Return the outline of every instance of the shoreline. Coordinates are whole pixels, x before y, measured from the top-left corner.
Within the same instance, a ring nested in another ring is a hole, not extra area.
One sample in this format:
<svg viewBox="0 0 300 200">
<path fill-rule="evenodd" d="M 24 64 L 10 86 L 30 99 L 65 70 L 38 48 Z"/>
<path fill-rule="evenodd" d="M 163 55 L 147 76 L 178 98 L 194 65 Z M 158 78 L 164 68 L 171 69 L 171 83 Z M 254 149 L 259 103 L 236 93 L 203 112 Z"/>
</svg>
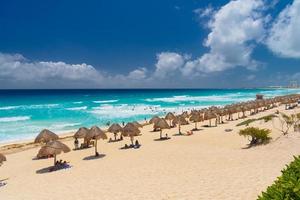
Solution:
<svg viewBox="0 0 300 200">
<path fill-rule="evenodd" d="M 3 140 L 0 141 L 0 146 L 11 144 L 17 144 L 27 142 L 33 140 L 38 133 L 34 131 L 38 130 L 40 131 L 44 128 L 47 128 L 53 131 L 59 135 L 63 136 L 71 132 L 76 132 L 79 127 L 78 126 L 85 126 L 85 124 L 92 125 L 97 125 L 97 121 L 93 119 L 93 120 L 86 123 L 80 118 L 75 116 L 74 122 L 69 123 L 77 123 L 77 122 L 81 123 L 74 127 L 78 128 L 71 127 L 57 128 L 51 126 L 60 122 L 54 119 L 56 115 L 53 115 L 53 122 L 48 126 L 44 124 L 38 124 L 34 130 L 30 130 L 26 131 L 23 125 L 19 127 L 23 127 L 19 136 L 18 131 L 18 126 L 22 124 L 20 121 L 20 124 L 16 122 L 16 128 L 10 130 L 8 129 L 5 133 L 6 128 L 6 124 L 4 122 Z M 178 104 L 175 105 L 165 106 L 167 108 L 164 108 L 164 104 L 169 102 L 158 102 L 156 103 L 163 106 L 159 109 L 154 111 L 159 112 L 158 116 L 164 115 L 169 111 L 179 113 L 183 110 L 188 111 L 192 109 L 197 109 L 206 108 L 212 106 L 222 107 L 229 104 L 233 103 L 242 102 L 249 100 L 254 100 L 255 97 L 252 93 L 252 95 L 244 99 L 234 98 L 230 101 L 227 99 L 222 102 L 224 100 L 216 100 L 218 101 L 210 100 L 201 100 L 205 102 L 203 106 L 201 101 L 195 103 L 197 104 L 195 105 L 187 103 L 185 106 L 185 103 L 181 104 L 180 101 L 182 100 L 178 100 Z M 132 121 L 133 118 L 140 119 L 139 122 L 144 122 L 143 117 L 139 114 L 133 113 L 136 111 L 131 111 L 132 117 L 127 117 L 129 118 L 124 120 L 127 122 Z M 106 129 L 105 123 L 107 119 L 105 117 L 101 122 L 100 128 Z M 115 120 L 121 122 L 122 118 L 119 119 L 118 117 L 114 115 L 114 118 L 111 119 L 111 123 Z M 67 119 L 71 119 L 70 114 L 65 118 L 67 122 L 62 121 L 62 125 L 68 124 Z M 151 115 L 157 115 L 154 113 L 145 113 L 145 115 L 149 114 L 147 118 L 151 118 Z M 29 119 L 28 124 L 35 123 L 40 123 Z M 276 92 L 271 96 L 276 96 L 281 95 L 281 92 L 277 93 Z M 220 88 L 219 90 L 233 90 L 230 88 L 226 88 L 222 89 Z M 67 106 L 61 108 L 63 109 L 68 109 L 71 105 Z M 18 116 L 18 111 L 13 111 L 16 112 L 13 116 Z M 286 89 L 275 89 L 275 91 L 280 91 Z M 89 113 L 93 107 L 92 107 L 85 113 Z M 163 98 L 171 98 L 175 96 L 171 96 L 169 97 L 161 97 Z M 9 126 L 14 126 L 11 124 L 7 124 L 8 128 L 10 128 Z M 128 106 L 134 107 L 134 103 L 133 105 L 128 104 Z M 206 90 L 211 90 L 206 88 L 202 88 Z M 259 90 L 263 88 L 254 88 Z M 92 104 L 90 105 L 87 103 L 88 106 L 92 106 Z M 252 89 L 250 88 L 243 88 L 246 89 Z M 4 111 L 3 115 L 6 116 Z M 222 99 L 224 97 L 221 94 Z M 208 103 L 205 101 L 211 101 Z M 75 111 L 73 114 L 76 115 Z M 238 90 L 240 88 L 235 88 Z M 198 88 L 194 90 L 199 90 Z M 291 93 L 290 91 L 286 93 Z M 232 97 L 227 97 L 230 99 Z M 191 102 L 195 100 L 190 100 Z M 152 106 L 149 104 L 150 108 Z M 13 136 L 11 138 L 10 134 Z M 44 119 L 47 120 L 47 117 Z M 214 89 L 218 90 L 218 88 Z M 224 96 L 226 99 L 226 95 Z M 72 103 L 71 101 L 68 103 Z M 94 108 L 98 107 L 98 105 Z M 31 112 L 31 110 L 27 111 Z M 189 96 L 189 94 L 186 95 Z M 177 89 L 172 89 L 175 90 Z M 293 92 L 296 93 L 298 92 Z M 268 97 L 267 93 L 266 94 Z M 53 102 L 56 103 L 58 102 Z"/>
<path fill-rule="evenodd" d="M 159 141 L 159 132 L 153 132 L 153 125 L 147 125 L 141 128 L 141 136 L 136 137 L 142 146 L 138 149 L 121 149 L 124 145 L 129 143 L 130 139 L 126 137 L 122 141 L 110 143 L 106 140 L 98 140 L 98 148 L 101 157 L 94 159 L 94 147 L 58 155 L 58 158 L 69 162 L 71 166 L 69 169 L 43 173 L 39 171 L 46 169 L 53 164 L 53 159 L 36 159 L 36 155 L 39 149 L 40 145 L 15 148 L 18 152 L 7 154 L 7 160 L 1 168 L 0 173 L 0 178 L 8 178 L 5 187 L 1 188 L 0 197 L 9 200 L 29 199 L 36 200 L 48 200 L 51 192 L 51 199 L 61 198 L 62 194 L 66 200 L 94 199 L 99 198 L 112 200 L 131 199 L 135 200 L 140 199 L 197 199 L 250 200 L 254 199 L 271 184 L 279 175 L 284 166 L 292 160 L 294 155 L 300 155 L 300 133 L 291 131 L 288 137 L 284 137 L 281 132 L 277 129 L 280 125 L 279 119 L 274 117 L 274 121 L 265 122 L 261 120 L 255 120 L 251 126 L 273 130 L 271 133 L 272 141 L 268 144 L 247 149 L 248 139 L 238 135 L 239 130 L 244 129 L 246 126 L 237 126 L 240 122 L 250 119 L 257 119 L 274 113 L 278 110 L 287 114 L 300 113 L 300 106 L 290 110 L 285 110 L 284 104 L 277 107 L 263 111 L 251 116 L 249 110 L 246 114 L 247 118 L 238 118 L 238 114 L 234 114 L 233 119 L 215 127 L 207 127 L 210 121 L 206 120 L 197 124 L 200 129 L 190 136 L 178 136 L 178 127 L 164 130 L 162 134 L 167 134 L 172 138 L 169 140 Z M 73 149 L 72 133 L 67 133 L 66 138 L 62 139 L 64 144 Z M 181 126 L 181 131 L 185 133 L 195 127 L 194 123 Z M 139 190 L 132 190 L 136 185 L 140 185 Z M 91 173 L 93 172 L 105 172 L 103 173 Z M 232 128 L 230 132 L 225 131 Z"/>
<path fill-rule="evenodd" d="M 26 150 L 38 147 L 39 146 L 41 146 L 41 144 L 37 144 L 32 141 L 34 141 L 34 137 L 30 139 L 19 140 L 12 142 L 8 142 L 0 143 L 0 152 L 4 153 L 5 154 L 11 154 Z M 59 137 L 59 140 L 64 141 L 68 141 L 72 139 L 73 139 L 73 135 L 75 134 L 76 130 L 74 131 L 69 131 L 65 132 L 57 133 Z M 139 121 L 137 122 L 140 123 L 143 127 L 146 125 L 150 125 L 147 123 L 150 119 L 149 120 L 148 118 L 146 123 L 145 120 Z M 107 128 L 102 127 L 98 127 L 101 129 L 105 132 L 107 132 Z M 182 113 L 184 111 L 188 111 L 192 108 L 188 108 L 187 110 L 182 110 Z M 161 117 L 165 115 L 157 115 L 157 116 Z M 247 102 L 245 101 L 241 101 L 240 103 Z M 227 105 L 224 105 L 220 107 L 223 107 Z M 181 112 L 181 111 L 175 111 L 177 112 Z M 155 116 L 154 114 L 152 117 Z"/>
</svg>

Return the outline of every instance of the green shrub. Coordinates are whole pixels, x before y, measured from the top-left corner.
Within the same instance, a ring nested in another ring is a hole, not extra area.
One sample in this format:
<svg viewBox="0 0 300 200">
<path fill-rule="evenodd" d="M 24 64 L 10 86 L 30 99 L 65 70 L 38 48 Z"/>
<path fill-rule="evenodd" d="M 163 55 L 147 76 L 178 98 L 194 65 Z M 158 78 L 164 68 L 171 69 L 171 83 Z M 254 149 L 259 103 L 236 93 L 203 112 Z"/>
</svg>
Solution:
<svg viewBox="0 0 300 200">
<path fill-rule="evenodd" d="M 269 142 L 271 138 L 269 135 L 272 132 L 268 129 L 261 129 L 253 127 L 249 127 L 244 129 L 243 129 L 239 131 L 239 135 L 244 136 L 250 138 L 249 141 L 250 141 L 249 145 L 250 147 L 256 145 L 265 144 Z"/>
<path fill-rule="evenodd" d="M 264 122 L 272 121 L 271 120 L 276 117 L 278 117 L 276 115 L 272 114 L 268 115 L 267 115 L 257 119 L 260 120 L 264 120 Z"/>
<path fill-rule="evenodd" d="M 249 119 L 247 120 L 246 120 L 236 125 L 236 126 L 240 126 L 245 125 L 247 126 L 251 123 L 257 120 L 255 119 Z"/>
<path fill-rule="evenodd" d="M 286 169 L 282 170 L 282 175 L 279 177 L 277 179 L 272 185 L 267 188 L 266 192 L 262 192 L 261 196 L 258 197 L 258 200 L 299 200 L 300 198 L 300 156 L 296 157 L 293 157 L 296 159 L 288 165 L 287 165 Z"/>
</svg>

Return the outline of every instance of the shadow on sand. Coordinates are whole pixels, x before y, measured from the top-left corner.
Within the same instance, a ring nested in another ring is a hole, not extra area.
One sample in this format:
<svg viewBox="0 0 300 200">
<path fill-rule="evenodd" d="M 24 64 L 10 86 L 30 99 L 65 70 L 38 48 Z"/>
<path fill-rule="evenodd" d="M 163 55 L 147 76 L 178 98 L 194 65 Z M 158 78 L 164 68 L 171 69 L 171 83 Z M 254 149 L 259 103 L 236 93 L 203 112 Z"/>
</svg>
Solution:
<svg viewBox="0 0 300 200">
<path fill-rule="evenodd" d="M 171 137 L 161 137 L 163 138 L 154 139 L 154 141 L 163 141 L 171 139 Z"/>
<path fill-rule="evenodd" d="M 85 160 L 94 160 L 103 158 L 107 155 L 105 154 L 99 154 L 98 156 L 92 155 L 88 156 L 82 159 Z"/>
<path fill-rule="evenodd" d="M 66 167 L 58 167 L 52 166 L 43 168 L 36 171 L 37 174 L 41 174 L 54 172 L 56 171 L 63 170 L 71 168 L 71 166 L 69 165 L 64 166 Z"/>
</svg>

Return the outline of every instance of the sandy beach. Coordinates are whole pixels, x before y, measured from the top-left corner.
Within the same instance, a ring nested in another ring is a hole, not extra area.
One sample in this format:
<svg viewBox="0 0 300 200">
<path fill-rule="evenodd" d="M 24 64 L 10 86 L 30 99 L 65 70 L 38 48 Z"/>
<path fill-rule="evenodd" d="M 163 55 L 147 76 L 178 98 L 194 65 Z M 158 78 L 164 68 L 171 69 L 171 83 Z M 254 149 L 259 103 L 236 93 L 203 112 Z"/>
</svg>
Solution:
<svg viewBox="0 0 300 200">
<path fill-rule="evenodd" d="M 274 181 L 286 164 L 293 160 L 293 155 L 300 155 L 300 133 L 292 133 L 287 136 L 281 136 L 280 131 L 275 128 L 280 126 L 277 118 L 272 122 L 256 121 L 251 126 L 272 129 L 272 143 L 266 145 L 245 149 L 248 143 L 247 139 L 238 135 L 238 131 L 245 126 L 235 126 L 245 119 L 240 119 L 223 124 L 216 127 L 202 127 L 207 121 L 198 124 L 202 130 L 196 132 L 191 136 L 172 136 L 178 132 L 177 128 L 163 131 L 172 137 L 168 141 L 153 141 L 159 137 L 159 132 L 152 132 L 152 124 L 141 128 L 142 136 L 137 137 L 142 146 L 138 149 L 121 150 L 120 147 L 130 143 L 129 138 L 125 138 L 122 142 L 108 143 L 102 140 L 98 144 L 98 151 L 103 155 L 93 160 L 94 149 L 91 148 L 58 155 L 58 159 L 70 161 L 71 168 L 48 173 L 40 174 L 36 171 L 53 165 L 53 159 L 34 160 L 40 146 L 31 147 L 14 153 L 12 151 L 2 152 L 6 154 L 7 160 L 0 169 L 0 179 L 6 179 L 7 185 L 0 188 L 0 199 L 7 200 L 39 200 L 62 199 L 68 200 L 87 199 L 176 199 L 247 200 L 253 200 Z M 299 108 L 286 111 L 283 106 L 269 110 L 247 118 L 258 118 L 275 112 L 276 109 L 290 114 L 300 112 Z M 182 127 L 183 133 L 194 128 L 194 123 Z M 73 140 L 67 138 L 62 141 L 73 149 Z M 231 132 L 224 132 L 229 128 L 234 130 Z"/>
</svg>

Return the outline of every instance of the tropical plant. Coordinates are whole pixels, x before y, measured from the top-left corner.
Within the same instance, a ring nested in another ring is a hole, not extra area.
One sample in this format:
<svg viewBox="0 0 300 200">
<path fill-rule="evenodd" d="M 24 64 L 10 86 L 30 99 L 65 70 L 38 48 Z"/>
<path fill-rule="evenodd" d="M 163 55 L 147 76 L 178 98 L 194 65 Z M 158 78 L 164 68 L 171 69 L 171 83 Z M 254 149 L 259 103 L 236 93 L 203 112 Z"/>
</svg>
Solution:
<svg viewBox="0 0 300 200">
<path fill-rule="evenodd" d="M 273 118 L 277 117 L 277 116 L 273 114 L 269 114 L 271 115 L 268 115 L 258 118 L 258 120 L 264 120 L 264 122 L 268 122 L 272 120 Z"/>
<path fill-rule="evenodd" d="M 271 132 L 269 129 L 261 129 L 253 127 L 250 127 L 243 129 L 239 131 L 239 135 L 243 136 L 248 138 L 250 142 L 249 144 L 249 148 L 250 147 L 257 145 L 264 144 L 268 143 L 271 139 L 271 137 L 269 136 Z"/>
<path fill-rule="evenodd" d="M 244 125 L 247 126 L 251 123 L 257 120 L 255 119 L 250 119 L 246 120 L 242 122 L 237 124 L 236 126 L 240 126 Z"/>
<path fill-rule="evenodd" d="M 296 123 L 297 115 L 291 114 L 293 115 L 289 115 L 282 113 L 280 113 L 279 118 L 279 119 L 281 126 L 279 130 L 284 134 L 282 135 L 286 135 L 288 134 L 291 127 Z"/>
<path fill-rule="evenodd" d="M 286 166 L 286 169 L 282 170 L 282 175 L 279 177 L 277 179 L 272 185 L 267 188 L 266 192 L 262 192 L 262 193 L 258 198 L 258 200 L 299 200 L 300 198 L 300 156 L 296 157 L 294 155 L 294 161 L 290 163 L 290 164 Z"/>
</svg>

